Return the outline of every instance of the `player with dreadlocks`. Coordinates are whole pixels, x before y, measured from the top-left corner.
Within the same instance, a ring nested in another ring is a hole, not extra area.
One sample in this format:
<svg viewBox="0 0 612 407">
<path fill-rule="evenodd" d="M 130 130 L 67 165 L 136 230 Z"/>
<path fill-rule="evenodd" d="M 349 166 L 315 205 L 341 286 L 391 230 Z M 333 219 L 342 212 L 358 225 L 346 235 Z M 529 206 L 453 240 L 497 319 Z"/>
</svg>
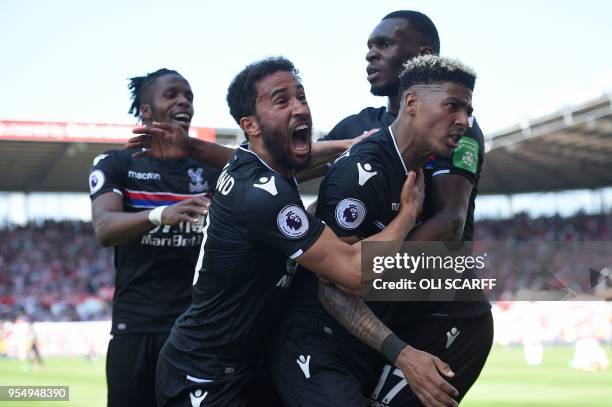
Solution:
<svg viewBox="0 0 612 407">
<path fill-rule="evenodd" d="M 147 157 L 139 159 L 133 158 L 134 149 L 108 151 L 94 158 L 89 183 L 92 205 L 92 221 L 97 239 L 104 246 L 114 246 L 116 271 L 111 334 L 112 338 L 109 344 L 106 369 L 109 406 L 155 406 L 154 388 L 155 370 L 160 348 L 166 340 L 175 319 L 190 305 L 193 275 L 202 239 L 202 217 L 206 214 L 210 195 L 216 183 L 219 172 L 190 158 L 169 160 Z M 178 125 L 187 133 L 193 114 L 193 94 L 188 82 L 176 70 L 160 69 L 145 76 L 131 78 L 128 86 L 131 92 L 132 102 L 129 112 L 147 126 L 155 122 Z"/>
</svg>

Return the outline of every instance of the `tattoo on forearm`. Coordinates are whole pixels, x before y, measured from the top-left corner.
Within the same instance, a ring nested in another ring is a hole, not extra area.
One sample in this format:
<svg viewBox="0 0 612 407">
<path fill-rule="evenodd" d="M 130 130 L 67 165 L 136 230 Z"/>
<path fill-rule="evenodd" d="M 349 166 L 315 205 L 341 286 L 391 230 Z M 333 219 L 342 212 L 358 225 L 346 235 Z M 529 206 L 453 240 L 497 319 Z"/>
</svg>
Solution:
<svg viewBox="0 0 612 407">
<path fill-rule="evenodd" d="M 350 295 L 343 292 L 335 286 L 319 282 L 319 297 L 322 304 L 328 312 L 352 334 L 365 343 L 376 350 L 379 351 L 384 340 L 391 332 L 382 321 L 379 320 L 359 296 Z"/>
</svg>

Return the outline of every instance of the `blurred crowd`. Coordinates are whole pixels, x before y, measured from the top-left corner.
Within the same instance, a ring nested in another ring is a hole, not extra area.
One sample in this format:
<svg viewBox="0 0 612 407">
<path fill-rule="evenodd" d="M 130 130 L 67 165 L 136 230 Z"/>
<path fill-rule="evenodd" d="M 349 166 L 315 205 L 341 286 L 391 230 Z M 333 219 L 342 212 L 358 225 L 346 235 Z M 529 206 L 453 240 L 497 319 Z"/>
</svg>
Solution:
<svg viewBox="0 0 612 407">
<path fill-rule="evenodd" d="M 512 218 L 504 220 L 482 220 L 477 222 L 475 228 L 475 240 L 490 241 L 503 241 L 507 240 L 524 241 L 540 240 L 551 241 L 610 241 L 612 237 L 612 214 L 587 215 L 579 213 L 571 217 L 563 217 L 557 216 L 551 217 L 531 218 L 525 214 L 517 214 Z"/>
<path fill-rule="evenodd" d="M 15 320 L 23 314 L 36 321 L 86 321 L 110 319 L 114 277 L 113 248 L 103 248 L 96 242 L 91 224 L 73 221 L 46 221 L 41 223 L 32 223 L 24 227 L 6 226 L 0 229 L 0 320 Z M 533 289 L 551 285 L 566 286 L 576 290 L 584 289 L 590 280 L 585 265 L 596 267 L 610 255 L 608 250 L 612 234 L 612 214 L 592 215 L 578 214 L 570 218 L 553 217 L 532 219 L 522 213 L 508 220 L 483 220 L 476 223 L 476 240 L 485 246 L 497 241 L 515 241 L 511 246 L 492 250 L 491 254 L 501 288 L 516 291 L 516 287 Z M 530 245 L 525 241 L 557 241 L 554 245 Z M 600 244 L 577 245 L 570 242 L 597 242 L 607 242 Z"/>
<path fill-rule="evenodd" d="M 533 219 L 523 213 L 506 220 L 487 220 L 478 222 L 475 229 L 476 250 L 487 252 L 492 275 L 497 281 L 496 293 L 489 298 L 515 300 L 548 300 L 584 298 L 589 299 L 595 292 L 594 287 L 599 283 L 610 285 L 612 281 L 599 273 L 610 269 L 612 256 L 612 214 L 587 215 L 579 213 L 574 216 L 565 218 L 559 216 Z"/>
<path fill-rule="evenodd" d="M 0 231 L 0 320 L 13 320 L 25 314 L 34 321 L 69 321 L 110 319 L 114 277 L 113 258 L 113 248 L 103 248 L 96 242 L 91 224 L 73 221 L 47 221 L 39 223 L 31 223 L 24 227 L 3 227 Z"/>
</svg>

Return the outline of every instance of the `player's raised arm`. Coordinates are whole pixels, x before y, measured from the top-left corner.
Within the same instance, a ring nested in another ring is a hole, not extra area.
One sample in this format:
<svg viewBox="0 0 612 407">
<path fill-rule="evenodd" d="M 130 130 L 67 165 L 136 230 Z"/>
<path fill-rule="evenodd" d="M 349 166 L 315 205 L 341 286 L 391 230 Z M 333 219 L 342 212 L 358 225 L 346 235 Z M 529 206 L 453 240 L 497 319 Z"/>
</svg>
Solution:
<svg viewBox="0 0 612 407">
<path fill-rule="evenodd" d="M 418 241 L 460 241 L 464 230 L 470 197 L 473 187 L 468 180 L 459 175 L 450 174 L 446 174 L 432 178 L 432 205 L 434 215 L 416 228 L 411 231 L 407 240 Z"/>
<path fill-rule="evenodd" d="M 296 173 L 297 182 L 302 182 L 321 177 L 327 174 L 331 162 L 353 145 L 377 132 L 379 128 L 375 128 L 368 131 L 365 131 L 360 135 L 354 138 L 350 138 L 338 140 L 333 139 L 316 141 L 312 146 L 312 160 L 310 164 L 307 168 Z"/>
<path fill-rule="evenodd" d="M 478 189 L 478 184 L 482 167 L 484 162 L 484 136 L 475 119 L 473 119 L 470 127 L 466 129 L 461 140 L 458 148 L 454 149 L 451 156 L 447 157 L 434 156 L 425 166 L 431 174 L 430 209 L 431 217 L 409 234 L 409 240 L 440 240 L 449 241 L 472 240 L 474 203 Z M 465 157 L 471 157 L 467 161 Z"/>
<path fill-rule="evenodd" d="M 214 168 L 222 169 L 235 151 L 235 148 L 227 147 L 217 143 L 206 141 L 191 137 L 188 134 L 183 128 L 175 124 L 153 122 L 152 126 L 143 126 L 135 128 L 132 132 L 138 135 L 129 139 L 126 148 L 135 148 L 141 150 L 133 154 L 136 157 L 142 157 L 149 156 L 161 159 L 178 159 L 190 157 Z"/>
<path fill-rule="evenodd" d="M 183 128 L 175 124 L 154 122 L 151 126 L 142 126 L 135 128 L 132 132 L 138 135 L 129 139 L 125 147 L 139 150 L 134 153 L 134 157 L 153 157 L 166 160 L 190 157 L 214 168 L 222 169 L 237 149 L 219 144 L 190 137 Z M 362 138 L 352 140 L 333 140 L 314 143 L 312 147 L 312 159 L 308 167 L 303 170 L 304 174 L 296 176 L 300 182 L 315 178 L 309 170 L 324 165 L 329 161 L 335 159 L 355 142 Z"/>
</svg>

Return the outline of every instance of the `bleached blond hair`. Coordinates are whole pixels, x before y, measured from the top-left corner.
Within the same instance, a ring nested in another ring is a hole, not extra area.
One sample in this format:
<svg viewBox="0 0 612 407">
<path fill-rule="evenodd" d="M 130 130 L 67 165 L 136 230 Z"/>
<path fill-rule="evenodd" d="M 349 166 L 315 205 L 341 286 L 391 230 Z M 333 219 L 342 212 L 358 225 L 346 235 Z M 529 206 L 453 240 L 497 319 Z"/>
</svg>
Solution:
<svg viewBox="0 0 612 407">
<path fill-rule="evenodd" d="M 401 95 L 406 90 L 415 85 L 426 85 L 447 82 L 455 83 L 466 87 L 473 91 L 477 74 L 474 70 L 468 67 L 458 60 L 434 55 L 424 55 L 408 60 L 404 65 L 404 69 L 400 75 L 400 85 L 399 90 Z"/>
</svg>

